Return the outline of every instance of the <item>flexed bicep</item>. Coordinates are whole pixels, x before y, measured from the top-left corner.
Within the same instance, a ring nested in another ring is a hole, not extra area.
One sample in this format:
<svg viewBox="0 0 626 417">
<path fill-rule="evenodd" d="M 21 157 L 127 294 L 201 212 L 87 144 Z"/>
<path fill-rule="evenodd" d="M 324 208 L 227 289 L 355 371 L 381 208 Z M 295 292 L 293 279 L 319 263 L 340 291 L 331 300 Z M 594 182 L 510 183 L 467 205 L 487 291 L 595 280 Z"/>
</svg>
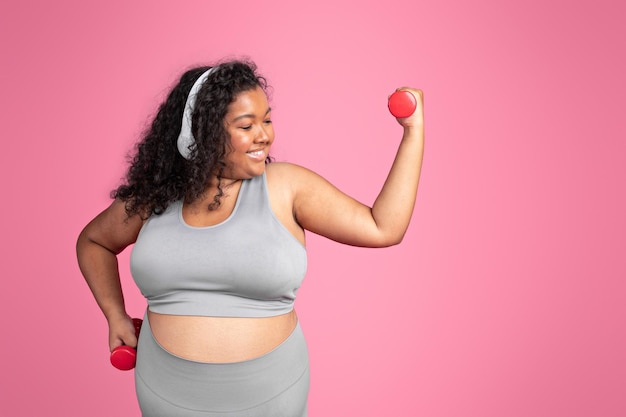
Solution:
<svg viewBox="0 0 626 417">
<path fill-rule="evenodd" d="M 372 209 L 343 192 L 321 176 L 307 169 L 295 166 L 292 180 L 296 188 L 294 195 L 294 214 L 297 221 L 304 229 L 336 241 L 342 243 L 355 246 L 372 247 L 388 246 L 389 244 L 379 229 L 372 214 Z"/>
</svg>

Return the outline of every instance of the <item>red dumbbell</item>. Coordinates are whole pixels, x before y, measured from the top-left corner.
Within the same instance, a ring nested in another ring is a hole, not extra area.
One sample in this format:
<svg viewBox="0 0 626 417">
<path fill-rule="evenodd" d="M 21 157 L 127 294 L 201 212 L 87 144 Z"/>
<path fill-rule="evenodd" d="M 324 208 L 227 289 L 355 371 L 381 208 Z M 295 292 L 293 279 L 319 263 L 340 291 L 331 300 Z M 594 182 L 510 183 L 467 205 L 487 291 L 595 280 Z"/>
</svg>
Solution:
<svg viewBox="0 0 626 417">
<path fill-rule="evenodd" d="M 392 115 L 397 118 L 404 118 L 412 115 L 416 108 L 417 104 L 416 98 L 411 92 L 404 90 L 400 90 L 393 93 L 389 98 L 388 107 Z"/>
<path fill-rule="evenodd" d="M 110 360 L 113 366 L 120 370 L 129 370 L 134 368 L 136 363 L 136 349 L 125 345 L 116 347 L 111 353 Z M 139 336 L 142 323 L 142 319 L 134 318 L 132 320 L 135 327 L 136 338 L 140 337 Z"/>
</svg>

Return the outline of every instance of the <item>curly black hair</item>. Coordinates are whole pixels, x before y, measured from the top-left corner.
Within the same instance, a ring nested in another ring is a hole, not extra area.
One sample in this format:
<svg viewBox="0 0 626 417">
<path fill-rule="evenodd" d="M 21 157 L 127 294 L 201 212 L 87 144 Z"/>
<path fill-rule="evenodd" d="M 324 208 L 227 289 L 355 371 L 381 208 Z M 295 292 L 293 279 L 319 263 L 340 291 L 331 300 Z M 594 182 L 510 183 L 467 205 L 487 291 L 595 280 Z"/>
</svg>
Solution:
<svg viewBox="0 0 626 417">
<path fill-rule="evenodd" d="M 211 211 L 219 206 L 223 193 L 219 181 L 226 165 L 225 159 L 228 149 L 229 137 L 224 125 L 224 119 L 229 106 L 236 98 L 239 93 L 261 87 L 266 93 L 268 88 L 266 79 L 258 74 L 255 63 L 242 61 L 230 61 L 218 65 L 210 74 L 198 92 L 192 117 L 192 133 L 197 143 L 190 148 L 191 154 L 187 160 L 178 152 L 177 141 L 181 128 L 184 109 L 188 95 L 195 81 L 211 67 L 207 66 L 194 68 L 185 72 L 161 105 L 149 128 L 145 131 L 140 142 L 136 145 L 124 183 L 111 193 L 111 197 L 124 201 L 128 216 L 139 215 L 144 218 L 164 212 L 170 203 L 183 199 L 187 202 L 192 202 L 203 196 L 211 179 L 218 177 L 218 193 L 208 207 Z M 272 162 L 269 156 L 265 163 Z"/>
</svg>

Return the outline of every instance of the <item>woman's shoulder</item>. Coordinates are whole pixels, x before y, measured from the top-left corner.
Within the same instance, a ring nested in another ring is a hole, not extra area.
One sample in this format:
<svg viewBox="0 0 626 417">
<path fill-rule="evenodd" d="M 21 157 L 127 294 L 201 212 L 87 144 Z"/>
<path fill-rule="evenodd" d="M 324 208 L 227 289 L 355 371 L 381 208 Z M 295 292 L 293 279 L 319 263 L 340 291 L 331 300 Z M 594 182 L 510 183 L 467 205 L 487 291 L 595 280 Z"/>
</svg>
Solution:
<svg viewBox="0 0 626 417">
<path fill-rule="evenodd" d="M 314 174 L 312 171 L 300 165 L 288 162 L 272 162 L 266 166 L 266 173 L 267 177 L 277 178 L 288 181 L 293 180 L 299 178 L 303 176 Z"/>
<path fill-rule="evenodd" d="M 290 189 L 293 195 L 310 192 L 314 188 L 324 187 L 329 183 L 321 176 L 315 172 L 303 166 L 287 162 L 272 162 L 266 166 L 266 174 L 268 185 L 272 188 Z"/>
<path fill-rule="evenodd" d="M 288 194 L 294 195 L 301 188 L 300 186 L 303 182 L 303 178 L 307 176 L 311 171 L 299 165 L 288 162 L 272 162 L 266 166 L 266 176 L 268 185 L 274 193 L 278 192 L 283 193 L 289 190 Z"/>
<path fill-rule="evenodd" d="M 287 172 L 291 170 L 297 169 L 300 167 L 299 166 L 295 164 L 290 162 L 286 162 L 282 161 L 278 162 L 275 162 L 277 161 L 266 164 L 266 170 L 268 173 L 276 171 L 277 172 Z"/>
</svg>

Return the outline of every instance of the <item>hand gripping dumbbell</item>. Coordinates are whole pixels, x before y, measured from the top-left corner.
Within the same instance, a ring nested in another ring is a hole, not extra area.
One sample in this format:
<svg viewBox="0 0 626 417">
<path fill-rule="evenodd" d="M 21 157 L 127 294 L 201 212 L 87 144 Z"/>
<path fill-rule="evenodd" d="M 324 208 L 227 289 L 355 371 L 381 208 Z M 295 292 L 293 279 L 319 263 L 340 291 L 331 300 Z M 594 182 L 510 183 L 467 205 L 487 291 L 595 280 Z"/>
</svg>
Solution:
<svg viewBox="0 0 626 417">
<path fill-rule="evenodd" d="M 134 368 L 136 363 L 136 349 L 125 345 L 116 347 L 111 353 L 110 360 L 113 366 L 120 370 L 129 370 Z M 137 338 L 139 338 L 140 331 L 142 323 L 142 319 L 134 318 L 132 319 L 135 329 L 135 333 Z"/>
<path fill-rule="evenodd" d="M 404 90 L 398 90 L 393 93 L 389 98 L 388 103 L 388 107 L 392 115 L 397 118 L 404 118 L 412 115 L 416 108 L 417 104 L 416 98 L 410 91 Z"/>
</svg>

